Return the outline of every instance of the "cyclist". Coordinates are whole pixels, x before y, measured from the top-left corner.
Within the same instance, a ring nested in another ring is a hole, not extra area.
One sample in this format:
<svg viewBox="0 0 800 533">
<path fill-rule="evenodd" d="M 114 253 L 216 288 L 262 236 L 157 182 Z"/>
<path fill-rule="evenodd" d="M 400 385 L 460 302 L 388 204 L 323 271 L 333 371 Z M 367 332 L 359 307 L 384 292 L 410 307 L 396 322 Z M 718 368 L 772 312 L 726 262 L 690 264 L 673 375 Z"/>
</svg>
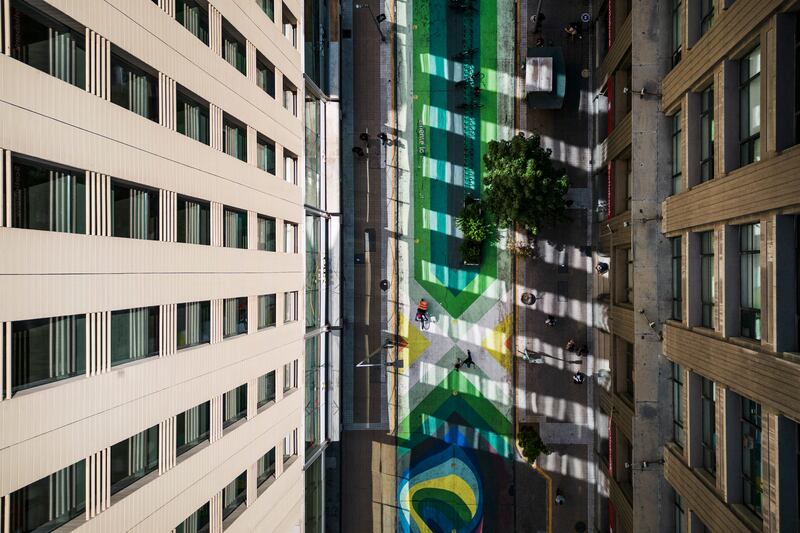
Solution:
<svg viewBox="0 0 800 533">
<path fill-rule="evenodd" d="M 424 298 L 419 301 L 415 319 L 417 321 L 424 321 L 429 320 L 428 313 L 428 302 Z"/>
</svg>

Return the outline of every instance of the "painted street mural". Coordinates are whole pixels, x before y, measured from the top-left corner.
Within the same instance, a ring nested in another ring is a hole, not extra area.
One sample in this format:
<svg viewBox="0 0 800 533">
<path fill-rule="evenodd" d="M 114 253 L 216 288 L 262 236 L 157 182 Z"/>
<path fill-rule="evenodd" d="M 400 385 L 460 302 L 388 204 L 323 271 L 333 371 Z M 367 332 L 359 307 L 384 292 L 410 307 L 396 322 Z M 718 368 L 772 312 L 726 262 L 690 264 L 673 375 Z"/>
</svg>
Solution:
<svg viewBox="0 0 800 533">
<path fill-rule="evenodd" d="M 501 244 L 483 244 L 480 266 L 464 266 L 460 248 L 463 238 L 455 223 L 467 197 L 480 198 L 482 161 L 489 140 L 510 137 L 513 123 L 513 39 L 498 39 L 498 32 L 514 32 L 513 3 L 509 0 L 413 0 L 397 20 L 411 29 L 399 42 L 398 54 L 408 62 L 398 75 L 398 95 L 412 95 L 409 102 L 398 101 L 410 177 L 405 194 L 408 200 L 408 228 L 398 261 L 403 290 L 401 297 L 410 316 L 400 316 L 399 330 L 408 345 L 400 352 L 405 362 L 399 378 L 398 447 L 398 530 L 406 532 L 438 533 L 510 531 L 513 526 L 512 462 L 513 452 L 511 321 L 511 261 Z M 426 331 L 414 319 L 414 309 L 421 298 L 428 300 L 431 323 Z M 465 359 L 469 350 L 476 364 L 455 369 L 456 358 Z"/>
</svg>

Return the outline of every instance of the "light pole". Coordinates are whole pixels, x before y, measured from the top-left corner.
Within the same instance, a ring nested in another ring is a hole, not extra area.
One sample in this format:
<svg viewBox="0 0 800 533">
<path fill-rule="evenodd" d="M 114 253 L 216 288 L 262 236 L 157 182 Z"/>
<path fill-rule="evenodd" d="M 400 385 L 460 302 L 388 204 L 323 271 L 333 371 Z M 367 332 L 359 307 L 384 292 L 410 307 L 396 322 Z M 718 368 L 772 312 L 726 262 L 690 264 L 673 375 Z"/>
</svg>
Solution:
<svg viewBox="0 0 800 533">
<path fill-rule="evenodd" d="M 376 16 L 373 11 L 370 4 L 355 4 L 355 9 L 360 9 L 367 8 L 369 11 L 383 42 L 386 42 L 386 38 L 383 32 L 380 27 L 380 23 L 386 19 L 386 16 L 382 14 Z"/>
<path fill-rule="evenodd" d="M 385 349 L 389 349 L 394 348 L 395 345 L 393 341 L 387 339 L 381 347 L 371 353 L 362 361 L 356 364 L 356 368 L 375 367 L 386 367 L 403 368 L 403 360 L 390 361 L 375 363 L 370 363 L 368 362 L 372 357 Z"/>
</svg>

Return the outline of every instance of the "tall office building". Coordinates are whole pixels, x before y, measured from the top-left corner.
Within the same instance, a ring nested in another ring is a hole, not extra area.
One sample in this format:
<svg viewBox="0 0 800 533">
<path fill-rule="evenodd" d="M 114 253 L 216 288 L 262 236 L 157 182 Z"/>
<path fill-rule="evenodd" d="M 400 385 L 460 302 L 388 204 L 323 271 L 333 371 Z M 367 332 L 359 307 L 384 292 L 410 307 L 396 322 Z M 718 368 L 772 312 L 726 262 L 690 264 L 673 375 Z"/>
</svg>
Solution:
<svg viewBox="0 0 800 533">
<path fill-rule="evenodd" d="M 607 0 L 597 11 L 597 184 L 604 186 L 596 229 L 599 261 L 611 263 L 607 273 L 596 276 L 596 303 L 601 312 L 594 337 L 605 366 L 605 388 L 598 397 L 598 474 L 600 495 L 596 526 L 599 531 L 798 532 L 800 428 L 800 292 L 800 150 L 800 6 L 797 2 L 754 0 L 675 0 L 668 2 Z"/>
<path fill-rule="evenodd" d="M 328 359 L 331 311 L 328 249 L 335 232 L 338 170 L 321 168 L 330 144 L 320 125 L 320 95 L 309 92 L 304 72 L 304 13 L 309 6 L 295 0 L 0 0 L 0 457 L 0 532 L 33 531 L 303 531 L 308 486 L 320 487 L 323 477 L 312 456 L 326 441 Z"/>
</svg>

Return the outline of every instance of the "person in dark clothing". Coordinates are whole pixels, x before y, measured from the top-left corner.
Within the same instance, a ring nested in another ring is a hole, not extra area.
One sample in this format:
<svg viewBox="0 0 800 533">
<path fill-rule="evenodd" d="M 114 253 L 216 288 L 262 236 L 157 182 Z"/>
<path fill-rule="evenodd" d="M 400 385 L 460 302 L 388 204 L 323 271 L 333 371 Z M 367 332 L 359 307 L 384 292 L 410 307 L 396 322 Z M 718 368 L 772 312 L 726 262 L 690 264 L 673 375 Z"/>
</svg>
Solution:
<svg viewBox="0 0 800 533">
<path fill-rule="evenodd" d="M 463 365 L 468 366 L 466 367 L 471 368 L 474 364 L 474 363 L 470 350 L 467 350 L 467 358 L 463 361 Z"/>
</svg>

